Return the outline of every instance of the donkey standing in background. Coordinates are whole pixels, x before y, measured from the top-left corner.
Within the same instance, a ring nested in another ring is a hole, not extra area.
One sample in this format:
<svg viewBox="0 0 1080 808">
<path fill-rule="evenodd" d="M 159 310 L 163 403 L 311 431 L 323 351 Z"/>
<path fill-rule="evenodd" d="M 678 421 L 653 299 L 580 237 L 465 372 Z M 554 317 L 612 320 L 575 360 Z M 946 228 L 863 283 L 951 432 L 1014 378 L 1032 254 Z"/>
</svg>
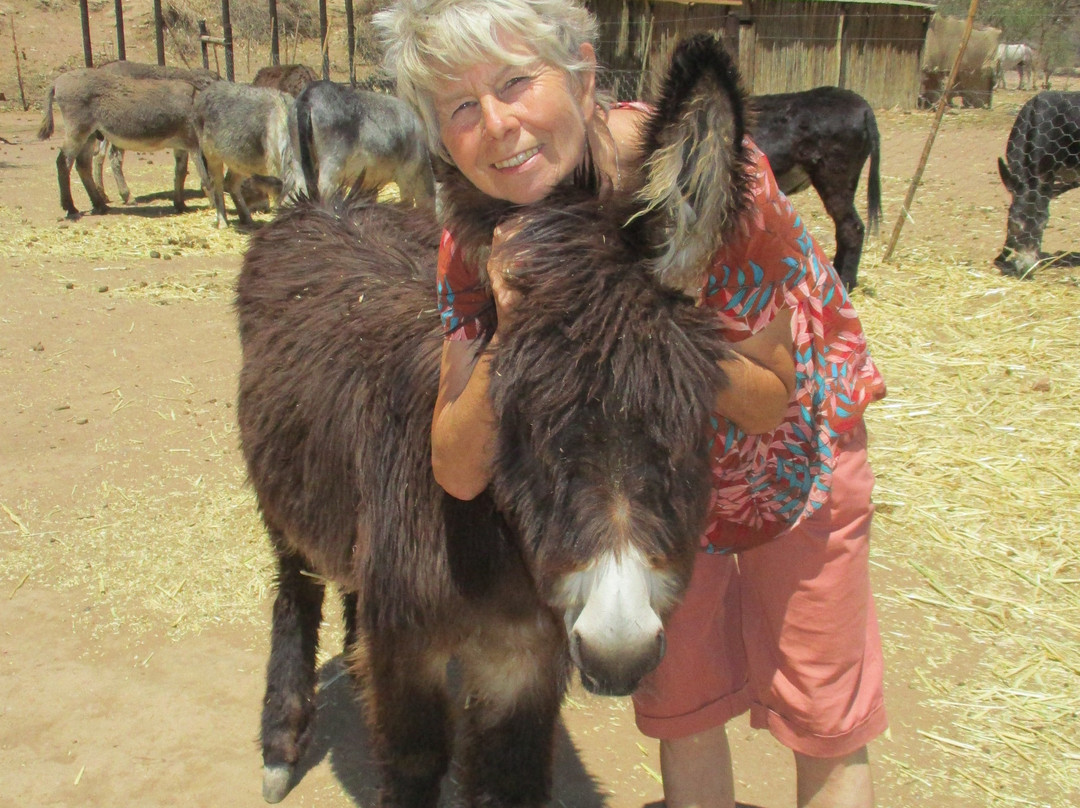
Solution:
<svg viewBox="0 0 1080 808">
<path fill-rule="evenodd" d="M 289 140 L 288 127 L 288 112 L 293 100 L 292 96 L 275 89 L 219 81 L 199 93 L 194 103 L 194 123 L 199 146 L 209 181 L 207 185 L 217 212 L 217 227 L 228 227 L 223 194 L 228 192 L 232 198 L 242 225 L 252 224 L 251 214 L 240 188 L 246 177 L 268 177 L 283 181 L 283 185 L 294 186 L 299 168 Z"/>
<path fill-rule="evenodd" d="M 188 69 L 120 60 L 100 64 L 96 69 L 135 79 L 164 79 L 185 81 L 193 85 L 196 90 L 202 90 L 211 83 L 221 80 L 218 74 L 205 69 Z M 93 174 L 95 182 L 107 199 L 103 177 L 104 162 L 107 158 L 121 198 L 126 205 L 129 201 L 131 194 L 123 173 L 124 150 L 103 139 L 94 155 Z M 182 155 L 176 155 L 177 159 L 188 160 L 187 151 Z"/>
<path fill-rule="evenodd" d="M 880 138 L 873 109 L 863 97 L 852 91 L 834 87 L 821 87 L 806 91 L 750 97 L 750 106 L 757 115 L 751 136 L 768 158 L 782 192 L 789 195 L 813 186 L 835 226 L 836 250 L 832 263 L 849 291 L 857 285 L 857 274 L 866 228 L 856 209 L 855 196 L 865 162 L 870 159 L 867 188 L 868 222 L 871 232 L 876 234 L 880 220 L 881 200 L 880 164 Z"/>
<path fill-rule="evenodd" d="M 1007 88 L 1006 73 L 1013 70 L 1017 70 L 1018 78 L 1018 89 L 1025 89 L 1025 77 L 1029 78 L 1029 83 L 1034 87 L 1035 81 L 1034 67 L 1035 55 L 1033 49 L 1028 45 L 1023 43 L 1011 44 L 1000 43 L 998 47 L 994 59 L 994 66 L 995 86 L 1003 89 Z"/>
<path fill-rule="evenodd" d="M 310 83 L 299 95 L 289 112 L 290 138 L 302 169 L 303 186 L 283 189 L 287 199 L 301 192 L 310 197 L 330 198 L 335 192 L 359 186 L 359 190 L 376 195 L 381 187 L 391 182 L 398 186 L 401 200 L 413 204 L 434 203 L 435 188 L 430 158 L 420 121 L 408 105 L 394 96 L 358 89 L 325 81 Z"/>
<path fill-rule="evenodd" d="M 288 64 L 284 65 L 273 65 L 259 68 L 251 82 L 252 86 L 276 89 L 295 97 L 310 83 L 318 80 L 317 74 L 308 66 L 301 64 Z"/>
<path fill-rule="evenodd" d="M 265 799 L 277 803 L 288 791 L 312 730 L 315 663 L 325 579 L 355 599 L 356 648 L 349 661 L 367 695 L 372 742 L 381 777 L 380 805 L 425 808 L 435 805 L 459 719 L 462 789 L 468 806 L 540 806 L 550 795 L 553 735 L 570 659 L 594 693 L 628 694 L 664 655 L 663 618 L 686 587 L 710 500 L 710 415 L 726 380 L 717 362 L 730 354 L 711 313 L 686 295 L 745 204 L 742 97 L 733 65 L 716 39 L 701 36 L 677 46 L 664 92 L 644 136 L 652 159 L 642 167 L 641 197 L 630 191 L 599 197 L 600 182 L 589 170 L 535 205 L 517 207 L 483 196 L 452 168 L 444 184 L 447 218 L 469 255 L 489 248 L 495 223 L 510 222 L 515 287 L 532 316 L 500 326 L 489 391 L 499 419 L 492 485 L 474 501 L 457 501 L 437 486 L 431 468 L 430 426 L 439 379 L 440 322 L 431 300 L 439 230 L 430 208 L 371 203 L 346 206 L 300 201 L 253 235 L 236 288 L 242 359 L 237 412 L 242 449 L 279 567 L 262 723 Z M 461 662 L 464 709 L 455 708 L 446 672 L 450 657 Z"/>
<path fill-rule="evenodd" d="M 198 150 L 199 144 L 192 120 L 195 86 L 186 81 L 138 79 L 90 68 L 70 71 L 57 78 L 47 93 L 43 120 L 37 136 L 44 141 L 54 132 L 53 107 L 54 99 L 64 118 L 66 138 L 58 153 L 57 166 L 61 205 L 72 219 L 80 214 L 71 197 L 70 172 L 74 163 L 92 204 L 94 213 L 100 214 L 108 211 L 107 199 L 92 175 L 92 162 L 99 135 L 118 148 L 139 151 L 174 150 L 174 207 L 179 212 L 184 211 L 184 184 L 187 172 L 188 152 Z M 196 161 L 204 187 L 210 186 L 201 161 Z"/>
</svg>

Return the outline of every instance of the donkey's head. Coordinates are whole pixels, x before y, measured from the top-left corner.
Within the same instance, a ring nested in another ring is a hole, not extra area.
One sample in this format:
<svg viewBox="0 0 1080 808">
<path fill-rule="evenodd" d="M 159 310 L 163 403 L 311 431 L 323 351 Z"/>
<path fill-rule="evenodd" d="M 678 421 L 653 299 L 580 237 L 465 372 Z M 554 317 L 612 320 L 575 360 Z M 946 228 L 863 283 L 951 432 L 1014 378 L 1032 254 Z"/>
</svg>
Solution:
<svg viewBox="0 0 1080 808">
<path fill-rule="evenodd" d="M 672 608 L 687 583 L 710 497 L 709 450 L 711 413 L 724 378 L 717 363 L 728 351 L 711 314 L 685 295 L 662 286 L 650 272 L 635 233 L 622 227 L 625 211 L 597 205 L 594 198 L 572 201 L 568 191 L 544 206 L 522 212 L 516 239 L 521 269 L 513 280 L 527 312 L 505 328 L 492 367 L 491 394 L 500 419 L 492 490 L 498 504 L 522 540 L 544 599 L 564 614 L 571 653 L 588 688 L 607 693 L 627 693 L 659 662 L 664 650 L 662 618 Z"/>
<path fill-rule="evenodd" d="M 628 694 L 664 655 L 663 619 L 676 603 L 687 584 L 710 502 L 710 423 L 716 398 L 726 380 L 718 365 L 728 350 L 710 311 L 696 306 L 693 297 L 705 279 L 708 261 L 737 217 L 744 200 L 742 96 L 730 60 L 715 39 L 697 36 L 679 46 L 654 116 L 642 134 L 649 148 L 637 193 L 597 196 L 595 181 L 559 189 L 539 204 L 497 212 L 514 236 L 506 246 L 517 269 L 508 281 L 520 294 L 522 315 L 500 326 L 500 345 L 493 361 L 491 391 L 499 427 L 492 491 L 499 506 L 520 536 L 544 599 L 564 615 L 571 653 L 587 688 L 609 694 Z M 473 208 L 474 233 L 492 232 Z M 450 201 L 450 212 L 470 210 L 460 199 Z"/>
</svg>

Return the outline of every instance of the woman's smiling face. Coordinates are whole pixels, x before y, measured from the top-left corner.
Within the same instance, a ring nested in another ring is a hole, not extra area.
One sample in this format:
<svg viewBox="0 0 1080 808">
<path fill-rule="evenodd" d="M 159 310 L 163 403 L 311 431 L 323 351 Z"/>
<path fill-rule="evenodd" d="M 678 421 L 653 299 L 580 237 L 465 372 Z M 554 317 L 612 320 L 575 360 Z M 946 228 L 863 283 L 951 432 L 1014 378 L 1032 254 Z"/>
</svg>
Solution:
<svg viewBox="0 0 1080 808">
<path fill-rule="evenodd" d="M 584 157 L 586 128 L 596 110 L 592 73 L 584 73 L 577 82 L 567 72 L 535 60 L 524 66 L 489 63 L 476 64 L 454 79 L 442 81 L 436 89 L 436 106 L 442 142 L 457 167 L 480 190 L 492 197 L 520 204 L 538 201 L 572 173 Z M 583 46 L 583 55 L 594 59 L 590 46 Z"/>
</svg>

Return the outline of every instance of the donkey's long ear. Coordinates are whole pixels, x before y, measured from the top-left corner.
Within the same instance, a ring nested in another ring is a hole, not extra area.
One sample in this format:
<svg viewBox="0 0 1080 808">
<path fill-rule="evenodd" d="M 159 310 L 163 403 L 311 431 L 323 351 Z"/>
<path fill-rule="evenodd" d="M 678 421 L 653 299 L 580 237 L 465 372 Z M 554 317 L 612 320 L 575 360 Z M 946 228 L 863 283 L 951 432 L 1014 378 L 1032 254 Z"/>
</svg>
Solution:
<svg viewBox="0 0 1080 808">
<path fill-rule="evenodd" d="M 695 296 L 700 288 L 707 263 L 720 246 L 726 234 L 747 205 L 747 159 L 743 143 L 745 128 L 745 97 L 735 65 L 721 43 L 709 34 L 698 34 L 677 44 L 654 111 L 642 132 L 645 151 L 644 184 L 638 195 L 650 218 L 655 218 L 657 230 L 649 239 L 656 248 L 652 267 L 660 282 Z"/>
</svg>

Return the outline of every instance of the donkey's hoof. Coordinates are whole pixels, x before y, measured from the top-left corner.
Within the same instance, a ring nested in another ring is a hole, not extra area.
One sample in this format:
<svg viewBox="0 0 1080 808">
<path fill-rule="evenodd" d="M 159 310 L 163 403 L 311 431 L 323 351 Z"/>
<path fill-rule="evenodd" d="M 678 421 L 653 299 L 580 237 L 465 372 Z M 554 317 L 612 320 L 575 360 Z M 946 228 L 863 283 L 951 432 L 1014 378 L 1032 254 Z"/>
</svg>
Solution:
<svg viewBox="0 0 1080 808">
<path fill-rule="evenodd" d="M 267 803 L 274 804 L 281 802 L 289 792 L 292 779 L 292 767 L 282 764 L 276 765 L 264 766 L 263 773 L 262 794 L 264 799 Z"/>
</svg>

